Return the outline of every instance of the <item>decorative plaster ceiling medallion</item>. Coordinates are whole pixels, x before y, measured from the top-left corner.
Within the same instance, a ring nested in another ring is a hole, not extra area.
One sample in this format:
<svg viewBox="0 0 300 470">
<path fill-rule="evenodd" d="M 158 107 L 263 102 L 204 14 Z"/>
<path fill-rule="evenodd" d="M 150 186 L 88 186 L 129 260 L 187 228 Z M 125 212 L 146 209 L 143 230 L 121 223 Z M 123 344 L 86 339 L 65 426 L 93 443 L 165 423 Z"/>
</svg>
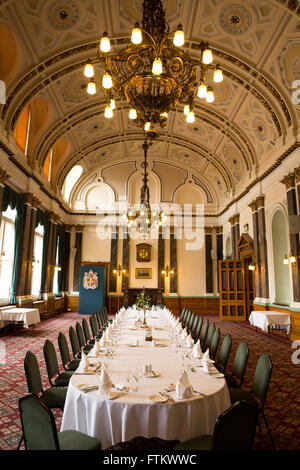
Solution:
<svg viewBox="0 0 300 470">
<path fill-rule="evenodd" d="M 55 1 L 50 5 L 47 11 L 47 18 L 49 23 L 52 28 L 59 30 L 63 30 L 70 29 L 75 26 L 78 22 L 80 18 L 80 9 L 78 5 L 72 0 L 64 0 L 59 2 Z"/>
<path fill-rule="evenodd" d="M 251 26 L 252 22 L 251 17 L 248 11 L 244 8 L 239 5 L 235 4 L 231 4 L 224 8 L 221 12 L 219 18 L 220 23 L 223 29 L 230 34 L 239 35 L 243 34 L 247 32 Z"/>
<path fill-rule="evenodd" d="M 142 6 L 143 0 L 135 0 L 135 6 L 138 11 L 141 12 L 143 11 L 143 7 Z M 166 0 L 162 0 L 163 8 L 166 9 Z"/>
<path fill-rule="evenodd" d="M 253 129 L 256 135 L 260 141 L 265 141 L 267 137 L 267 132 L 265 124 L 260 118 L 255 118 L 252 123 Z"/>
</svg>

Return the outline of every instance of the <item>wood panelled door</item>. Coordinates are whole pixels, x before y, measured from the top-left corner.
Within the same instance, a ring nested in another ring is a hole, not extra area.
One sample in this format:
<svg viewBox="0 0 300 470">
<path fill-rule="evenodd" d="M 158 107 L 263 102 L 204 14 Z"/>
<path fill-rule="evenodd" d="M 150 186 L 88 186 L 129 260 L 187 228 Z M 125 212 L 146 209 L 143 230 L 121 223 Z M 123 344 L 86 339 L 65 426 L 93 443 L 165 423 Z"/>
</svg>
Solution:
<svg viewBox="0 0 300 470">
<path fill-rule="evenodd" d="M 243 260 L 219 260 L 219 267 L 220 291 L 220 320 L 239 321 L 245 321 L 247 316 L 245 280 L 245 265 Z"/>
</svg>

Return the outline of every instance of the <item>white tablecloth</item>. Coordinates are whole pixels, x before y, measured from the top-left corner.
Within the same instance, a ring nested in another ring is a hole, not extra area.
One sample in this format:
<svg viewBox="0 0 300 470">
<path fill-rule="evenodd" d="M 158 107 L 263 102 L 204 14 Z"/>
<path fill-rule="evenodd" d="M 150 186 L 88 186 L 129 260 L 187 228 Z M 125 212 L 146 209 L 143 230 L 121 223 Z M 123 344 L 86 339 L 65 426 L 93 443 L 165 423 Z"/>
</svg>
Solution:
<svg viewBox="0 0 300 470">
<path fill-rule="evenodd" d="M 85 393 L 76 387 L 80 384 L 97 384 L 97 375 L 73 375 L 68 388 L 62 423 L 61 431 L 74 429 L 95 437 L 100 441 L 103 449 L 138 436 L 149 438 L 156 437 L 167 440 L 178 440 L 182 441 L 206 434 L 212 434 L 217 417 L 230 406 L 229 392 L 224 378 L 216 378 L 200 372 L 201 368 L 195 368 L 196 372 L 189 372 L 190 381 L 195 390 L 202 392 L 207 396 L 194 395 L 189 399 L 177 400 L 175 392 L 170 393 L 177 403 L 155 403 L 148 400 L 149 395 L 161 391 L 172 383 L 176 384 L 179 377 L 181 362 L 176 353 L 174 347 L 167 338 L 167 331 L 160 329 L 155 331 L 152 338 L 167 345 L 166 347 L 156 347 L 146 346 L 143 340 L 145 334 L 144 330 L 133 330 L 128 328 L 123 332 L 122 339 L 110 367 L 109 372 L 113 384 L 126 383 L 125 379 L 126 371 L 135 367 L 142 368 L 144 364 L 151 363 L 153 370 L 158 374 L 158 378 L 149 378 L 141 377 L 139 391 L 131 392 L 116 400 L 104 400 L 98 390 Z M 125 344 L 135 344 L 137 338 L 142 345 L 137 347 L 129 347 Z M 151 322 L 161 327 L 159 320 L 155 319 Z M 199 365 L 199 360 L 193 359 L 192 365 Z"/>
<path fill-rule="evenodd" d="M 15 322 L 21 322 L 22 320 L 24 328 L 29 328 L 29 326 L 33 325 L 40 322 L 40 316 L 39 311 L 38 309 L 22 308 L 14 308 L 10 309 L 6 309 L 1 311 L 1 316 L 2 320 L 10 321 Z"/>
<path fill-rule="evenodd" d="M 249 321 L 251 325 L 256 326 L 260 328 L 267 333 L 270 325 L 279 325 L 286 328 L 288 335 L 290 330 L 290 316 L 285 313 L 273 311 L 252 311 L 249 317 Z"/>
</svg>

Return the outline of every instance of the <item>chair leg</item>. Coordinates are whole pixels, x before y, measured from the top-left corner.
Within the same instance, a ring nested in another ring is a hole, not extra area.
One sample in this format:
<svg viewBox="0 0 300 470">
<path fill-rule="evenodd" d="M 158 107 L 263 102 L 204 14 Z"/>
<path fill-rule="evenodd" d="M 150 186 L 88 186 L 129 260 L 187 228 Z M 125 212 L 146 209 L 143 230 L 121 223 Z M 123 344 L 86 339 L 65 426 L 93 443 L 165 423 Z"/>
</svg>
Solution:
<svg viewBox="0 0 300 470">
<path fill-rule="evenodd" d="M 17 449 L 18 450 L 20 450 L 21 445 L 24 439 L 24 435 L 23 432 L 19 442 Z"/>
<path fill-rule="evenodd" d="M 265 414 L 264 414 L 262 410 L 261 412 L 266 426 L 270 439 L 273 449 L 274 450 L 276 450 L 275 444 L 269 427 Z"/>
</svg>

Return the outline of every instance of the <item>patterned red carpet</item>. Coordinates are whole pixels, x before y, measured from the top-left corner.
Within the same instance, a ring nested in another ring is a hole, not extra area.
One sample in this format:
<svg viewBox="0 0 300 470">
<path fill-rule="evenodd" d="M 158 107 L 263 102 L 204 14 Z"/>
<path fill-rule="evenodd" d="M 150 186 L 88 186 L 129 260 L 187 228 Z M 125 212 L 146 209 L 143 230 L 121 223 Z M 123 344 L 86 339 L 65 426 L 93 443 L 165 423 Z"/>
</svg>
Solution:
<svg viewBox="0 0 300 470">
<path fill-rule="evenodd" d="M 250 352 L 244 387 L 250 389 L 253 375 L 258 357 L 264 353 L 270 353 L 273 365 L 273 372 L 265 409 L 267 417 L 277 449 L 282 450 L 300 450 L 300 364 L 294 365 L 291 359 L 293 351 L 290 341 L 279 338 L 269 337 L 265 334 L 257 332 L 245 323 L 221 322 L 217 317 L 209 316 L 209 320 L 214 322 L 220 327 L 222 337 L 227 333 L 232 334 L 233 344 L 229 362 L 229 370 L 232 363 L 236 349 L 240 341 L 244 340 L 248 342 Z M 58 332 L 63 331 L 68 338 L 68 327 L 75 324 L 79 317 L 76 313 L 65 313 L 36 325 L 35 330 L 17 329 L 11 331 L 7 334 L 0 336 L 0 450 L 16 450 L 21 434 L 21 429 L 18 410 L 18 399 L 27 394 L 27 386 L 24 372 L 23 363 L 26 351 L 30 349 L 37 355 L 45 387 L 49 386 L 43 355 L 43 348 L 44 342 L 47 338 L 53 341 L 58 351 L 57 340 Z M 167 443 L 158 439 L 151 439 L 150 441 L 141 438 L 115 446 L 115 449 L 133 450 L 138 448 L 164 450 L 172 448 L 173 443 Z M 272 448 L 263 421 L 262 426 L 262 433 L 257 430 L 254 448 L 258 450 L 268 450 Z M 61 416 L 58 411 L 55 415 L 59 427 Z"/>
</svg>

